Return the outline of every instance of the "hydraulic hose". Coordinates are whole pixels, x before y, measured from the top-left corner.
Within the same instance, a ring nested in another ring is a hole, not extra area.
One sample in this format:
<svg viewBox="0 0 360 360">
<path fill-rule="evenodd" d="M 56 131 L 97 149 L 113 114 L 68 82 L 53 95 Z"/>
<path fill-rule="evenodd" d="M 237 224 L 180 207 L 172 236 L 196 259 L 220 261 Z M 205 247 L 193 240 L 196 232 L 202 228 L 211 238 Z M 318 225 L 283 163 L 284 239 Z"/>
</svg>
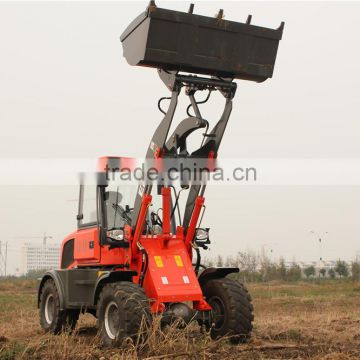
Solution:
<svg viewBox="0 0 360 360">
<path fill-rule="evenodd" d="M 195 274 L 198 275 L 199 269 L 201 265 L 201 256 L 199 248 L 197 247 L 198 246 L 194 247 L 197 257 L 195 265 Z"/>
<path fill-rule="evenodd" d="M 148 267 L 148 255 L 144 247 L 139 243 L 138 242 L 138 246 L 142 254 L 142 262 L 140 274 L 139 279 L 139 283 L 142 287 L 144 280 Z"/>
<path fill-rule="evenodd" d="M 169 100 L 172 98 L 170 97 L 163 97 L 159 99 L 158 103 L 158 107 L 159 111 L 165 115 L 166 115 L 166 112 L 161 108 L 161 104 L 163 100 Z"/>
<path fill-rule="evenodd" d="M 204 100 L 200 101 L 196 101 L 196 105 L 204 104 L 205 103 L 209 100 L 211 93 L 212 89 L 211 91 L 209 88 L 207 96 Z M 189 111 L 192 106 L 192 104 L 189 104 L 186 110 L 187 115 L 190 117 L 192 117 L 192 116 Z"/>
</svg>

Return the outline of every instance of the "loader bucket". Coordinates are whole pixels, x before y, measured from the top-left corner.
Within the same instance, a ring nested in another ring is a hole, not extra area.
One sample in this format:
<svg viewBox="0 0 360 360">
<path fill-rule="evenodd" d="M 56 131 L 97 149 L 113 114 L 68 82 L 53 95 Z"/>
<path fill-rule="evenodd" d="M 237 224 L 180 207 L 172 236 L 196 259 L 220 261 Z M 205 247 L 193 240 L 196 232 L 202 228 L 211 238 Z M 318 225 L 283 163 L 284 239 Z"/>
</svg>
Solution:
<svg viewBox="0 0 360 360">
<path fill-rule="evenodd" d="M 192 8 L 189 13 L 175 11 L 159 8 L 153 3 L 126 28 L 120 39 L 122 43 L 124 56 L 130 65 L 148 66 L 168 70 L 181 71 L 230 78 L 235 78 L 260 82 L 272 77 L 279 41 L 282 36 L 284 22 L 278 29 L 272 29 L 251 25 L 251 15 L 245 23 L 235 22 L 222 19 L 222 14 L 214 18 L 192 14 Z"/>
</svg>

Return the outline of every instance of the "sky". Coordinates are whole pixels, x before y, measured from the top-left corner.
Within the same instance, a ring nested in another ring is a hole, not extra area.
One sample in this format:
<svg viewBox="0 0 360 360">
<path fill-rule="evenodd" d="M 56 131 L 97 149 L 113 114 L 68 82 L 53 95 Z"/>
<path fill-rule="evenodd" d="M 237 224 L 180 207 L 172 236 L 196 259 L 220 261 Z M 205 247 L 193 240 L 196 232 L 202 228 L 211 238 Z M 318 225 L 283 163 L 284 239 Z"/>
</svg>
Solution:
<svg viewBox="0 0 360 360">
<path fill-rule="evenodd" d="M 123 57 L 119 37 L 128 24 L 147 7 L 147 2 L 46 2 L 0 3 L 0 161 L 2 165 L 0 184 L 0 241 L 9 243 L 8 271 L 13 272 L 19 263 L 22 242 L 47 232 L 57 242 L 76 229 L 77 185 L 37 184 L 29 180 L 36 169 L 18 169 L 19 164 L 31 163 L 33 159 L 57 160 L 95 159 L 105 155 L 143 157 L 154 130 L 162 117 L 157 108 L 158 99 L 169 94 L 154 69 L 129 66 Z M 226 19 L 245 22 L 248 14 L 253 14 L 253 24 L 275 28 L 285 21 L 284 34 L 280 44 L 273 78 L 261 84 L 239 80 L 232 113 L 219 153 L 219 159 L 285 159 L 284 165 L 299 159 L 323 159 L 357 163 L 360 153 L 359 91 L 360 87 L 358 31 L 360 2 L 252 2 L 202 1 L 195 4 L 195 13 L 214 17 L 221 5 Z M 310 261 L 319 259 L 318 241 L 312 230 L 323 236 L 323 258 L 352 260 L 360 251 L 360 183 L 310 184 L 269 184 L 208 187 L 206 195 L 207 209 L 203 224 L 211 228 L 212 247 L 209 256 L 232 255 L 239 251 L 266 249 L 274 257 Z M 204 111 L 206 119 L 216 120 L 222 108 L 221 97 L 217 97 Z M 157 1 L 158 6 L 186 12 L 190 2 Z M 14 171 L 22 177 L 13 182 L 3 180 Z M 334 167 L 334 177 L 340 175 Z"/>
</svg>

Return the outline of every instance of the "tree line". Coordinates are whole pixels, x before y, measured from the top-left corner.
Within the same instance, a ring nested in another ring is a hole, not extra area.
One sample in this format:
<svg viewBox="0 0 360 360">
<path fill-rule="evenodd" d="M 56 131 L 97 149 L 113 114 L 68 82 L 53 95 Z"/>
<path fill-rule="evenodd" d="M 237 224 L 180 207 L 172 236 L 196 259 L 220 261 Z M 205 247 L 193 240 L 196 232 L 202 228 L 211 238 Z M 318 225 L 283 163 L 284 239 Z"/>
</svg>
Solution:
<svg viewBox="0 0 360 360">
<path fill-rule="evenodd" d="M 290 265 L 286 266 L 285 260 L 281 258 L 277 261 L 273 261 L 264 254 L 259 255 L 251 251 L 246 252 L 239 252 L 234 256 L 224 257 L 220 255 L 213 259 L 205 259 L 202 264 L 206 267 L 238 267 L 240 270 L 239 277 L 241 281 L 248 282 L 264 282 L 276 280 L 287 281 L 298 281 L 302 279 L 327 278 L 335 279 L 336 278 L 349 278 L 355 280 L 360 280 L 360 258 L 353 261 L 350 266 L 345 261 L 339 260 L 336 262 L 335 266 L 328 269 L 324 268 L 317 269 L 312 265 L 301 267 L 297 262 L 293 261 Z M 40 279 L 47 269 L 40 269 L 38 270 L 32 270 L 19 278 Z M 16 276 L 8 276 L 9 279 Z"/>
<path fill-rule="evenodd" d="M 353 261 L 350 266 L 345 261 L 337 260 L 335 265 L 330 268 L 324 268 L 316 269 L 314 265 L 310 265 L 302 268 L 295 260 L 287 266 L 284 259 L 280 258 L 278 261 L 274 261 L 264 254 L 259 255 L 251 251 L 246 252 L 239 252 L 234 256 L 230 256 L 224 257 L 220 255 L 213 259 L 205 259 L 203 264 L 207 267 L 217 266 L 218 267 L 238 267 L 240 270 L 239 276 L 242 281 L 247 282 L 264 282 L 276 280 L 289 281 L 298 281 L 302 279 L 321 278 L 350 278 L 354 280 L 360 280 L 360 258 Z"/>
</svg>

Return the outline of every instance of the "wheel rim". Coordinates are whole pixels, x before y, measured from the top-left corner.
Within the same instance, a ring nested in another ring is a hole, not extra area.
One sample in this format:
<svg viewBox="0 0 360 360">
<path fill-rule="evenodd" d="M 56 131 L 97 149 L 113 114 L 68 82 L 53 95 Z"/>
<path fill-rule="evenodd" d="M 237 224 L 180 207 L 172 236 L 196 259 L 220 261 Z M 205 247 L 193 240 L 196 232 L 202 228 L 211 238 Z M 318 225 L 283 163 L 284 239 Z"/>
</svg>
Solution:
<svg viewBox="0 0 360 360">
<path fill-rule="evenodd" d="M 120 320 L 120 316 L 118 307 L 115 301 L 112 301 L 106 306 L 104 319 L 105 329 L 107 334 L 110 339 L 115 340 L 119 330 Z"/>
<path fill-rule="evenodd" d="M 210 297 L 212 298 L 208 301 L 210 306 L 212 307 L 212 316 L 215 330 L 216 329 L 220 329 L 223 325 L 225 321 L 225 306 L 221 298 L 217 297 Z"/>
<path fill-rule="evenodd" d="M 54 318 L 55 306 L 54 298 L 53 294 L 49 294 L 46 299 L 45 305 L 45 309 L 44 313 L 46 322 L 49 324 L 51 324 Z"/>
</svg>

